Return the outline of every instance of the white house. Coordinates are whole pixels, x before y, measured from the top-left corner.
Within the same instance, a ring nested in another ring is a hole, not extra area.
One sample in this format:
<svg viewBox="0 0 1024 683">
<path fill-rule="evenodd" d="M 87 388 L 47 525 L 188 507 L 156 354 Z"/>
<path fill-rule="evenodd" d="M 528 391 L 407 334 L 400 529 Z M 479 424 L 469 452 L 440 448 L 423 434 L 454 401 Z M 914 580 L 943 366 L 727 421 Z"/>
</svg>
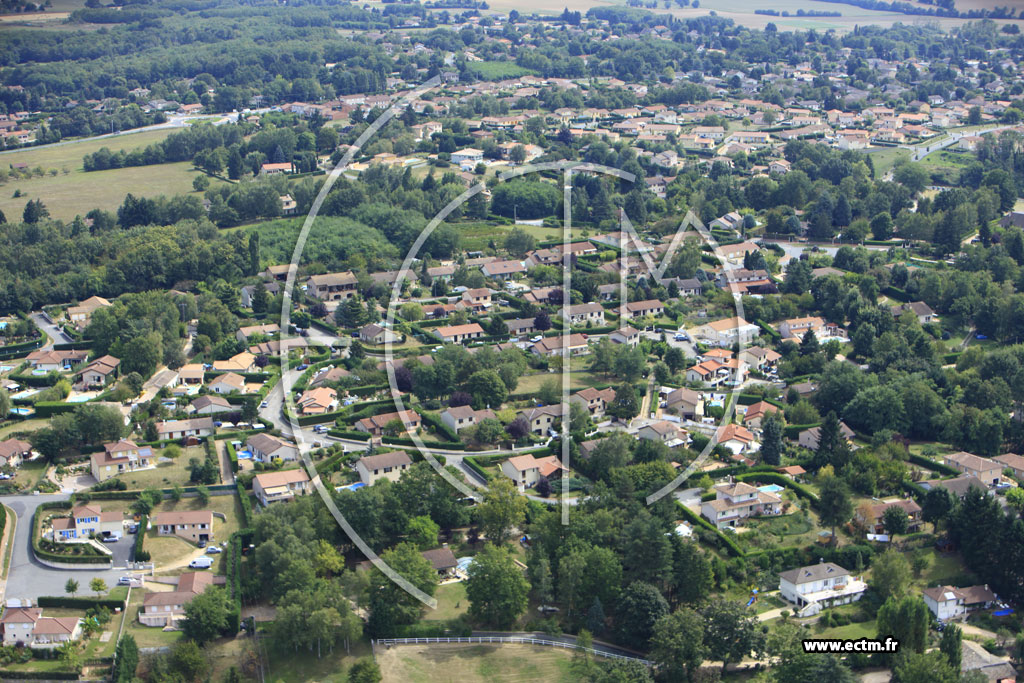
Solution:
<svg viewBox="0 0 1024 683">
<path fill-rule="evenodd" d="M 745 483 L 733 483 L 715 485 L 716 499 L 702 503 L 701 514 L 719 529 L 736 526 L 741 520 L 754 516 L 780 514 L 782 499 L 773 493 L 767 492 Z"/>
<path fill-rule="evenodd" d="M 308 491 L 310 480 L 304 469 L 293 469 L 257 474 L 253 479 L 253 492 L 257 500 L 265 507 L 275 502 L 281 502 L 291 500 L 296 494 L 303 495 Z"/>
<path fill-rule="evenodd" d="M 759 327 L 738 317 L 709 322 L 699 326 L 692 331 L 692 336 L 698 340 L 714 346 L 725 347 L 730 347 L 738 343 L 749 344 L 759 333 Z"/>
<path fill-rule="evenodd" d="M 367 485 L 371 485 L 380 479 L 387 479 L 391 481 L 398 481 L 402 473 L 412 466 L 412 460 L 406 452 L 402 451 L 393 452 L 363 457 L 356 462 L 356 468 L 362 482 Z"/>
<path fill-rule="evenodd" d="M 860 599 L 867 587 L 865 582 L 859 577 L 854 577 L 845 569 L 831 562 L 822 562 L 818 564 L 794 569 L 780 573 L 779 591 L 782 597 L 798 607 L 797 616 L 806 617 L 817 615 L 822 608 L 851 603 Z"/>
<path fill-rule="evenodd" d="M 496 419 L 495 415 L 490 409 L 475 410 L 469 406 L 449 407 L 441 413 L 440 417 L 442 422 L 457 433 L 462 429 L 479 424 L 480 421 L 487 418 Z"/>
</svg>

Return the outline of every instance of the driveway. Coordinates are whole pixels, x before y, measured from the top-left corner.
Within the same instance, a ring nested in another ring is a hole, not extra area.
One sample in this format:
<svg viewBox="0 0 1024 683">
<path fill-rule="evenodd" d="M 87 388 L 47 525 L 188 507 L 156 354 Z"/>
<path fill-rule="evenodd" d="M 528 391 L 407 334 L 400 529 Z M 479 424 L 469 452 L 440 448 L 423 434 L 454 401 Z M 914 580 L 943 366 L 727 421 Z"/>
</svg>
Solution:
<svg viewBox="0 0 1024 683">
<path fill-rule="evenodd" d="M 134 536 L 126 534 L 120 541 L 106 545 L 114 552 L 114 569 L 81 570 L 73 569 L 55 569 L 42 564 L 34 556 L 31 549 L 31 537 L 32 517 L 37 507 L 43 502 L 65 500 L 70 497 L 66 494 L 3 497 L 3 503 L 16 513 L 18 518 L 4 600 L 15 598 L 36 600 L 39 596 L 65 596 L 64 586 L 69 577 L 79 582 L 79 594 L 89 595 L 88 583 L 94 578 L 101 578 L 112 588 L 119 577 L 125 574 L 125 568 L 133 546 Z"/>
<path fill-rule="evenodd" d="M 41 312 L 34 312 L 30 314 L 31 321 L 50 338 L 50 342 L 43 347 L 52 347 L 52 343 L 71 343 L 75 341 L 72 338 L 50 320 L 49 316 Z"/>
</svg>

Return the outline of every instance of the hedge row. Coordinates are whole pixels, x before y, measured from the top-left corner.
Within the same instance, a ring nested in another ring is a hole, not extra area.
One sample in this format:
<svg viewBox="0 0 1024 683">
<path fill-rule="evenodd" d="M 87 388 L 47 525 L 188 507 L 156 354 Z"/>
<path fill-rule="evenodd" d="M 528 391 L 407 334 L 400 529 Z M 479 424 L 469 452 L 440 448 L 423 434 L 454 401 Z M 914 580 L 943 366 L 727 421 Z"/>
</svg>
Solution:
<svg viewBox="0 0 1024 683">
<path fill-rule="evenodd" d="M 10 374 L 7 379 L 29 386 L 36 387 L 47 387 L 54 386 L 62 378 L 58 373 L 53 372 L 42 375 L 26 374 Z"/>
<path fill-rule="evenodd" d="M 241 503 L 243 522 L 243 528 L 249 529 L 253 527 L 253 501 L 249 496 L 245 488 L 241 482 L 236 482 L 236 489 Z"/>
<path fill-rule="evenodd" d="M 449 450 L 465 450 L 465 444 L 458 442 L 447 442 L 427 440 L 420 439 L 424 446 L 428 448 L 444 449 Z M 382 437 L 382 442 L 386 445 L 408 446 L 415 447 L 417 446 L 416 442 L 410 438 L 394 437 L 386 437 Z"/>
<path fill-rule="evenodd" d="M 692 525 L 701 527 L 714 533 L 722 541 L 732 554 L 738 557 L 742 557 L 746 554 L 733 539 L 727 536 L 702 516 L 696 513 L 681 503 L 677 502 L 677 506 L 682 511 L 682 516 L 688 520 Z"/>
<path fill-rule="evenodd" d="M 126 605 L 126 600 L 120 600 L 108 598 L 74 597 L 70 596 L 40 596 L 37 601 L 38 607 L 48 608 L 85 609 L 103 607 L 113 610 L 116 609 L 123 609 Z"/>
<path fill-rule="evenodd" d="M 28 352 L 39 348 L 43 342 L 42 335 L 40 338 L 32 341 L 0 347 L 0 359 L 4 359 L 15 358 L 24 355 Z"/>
<path fill-rule="evenodd" d="M 300 416 L 296 419 L 299 426 L 306 426 L 316 424 L 320 424 L 328 422 L 334 422 L 346 415 L 346 411 L 336 411 L 334 412 Z"/>
<path fill-rule="evenodd" d="M 353 430 L 330 429 L 327 435 L 337 438 L 362 440 L 363 441 L 370 441 L 371 435 L 367 433 Z"/>
<path fill-rule="evenodd" d="M 908 459 L 915 464 L 943 475 L 956 476 L 960 474 L 959 470 L 947 465 L 935 461 L 930 458 L 921 455 L 911 454 Z"/>
<path fill-rule="evenodd" d="M 240 629 L 241 610 L 242 606 L 241 569 L 241 540 L 239 534 L 235 533 L 230 538 L 227 549 L 226 566 L 226 575 L 227 589 L 232 608 L 229 612 L 228 618 L 227 635 L 233 633 L 237 634 Z"/>
<path fill-rule="evenodd" d="M 477 462 L 478 458 L 466 456 L 463 460 L 463 462 L 486 482 L 489 482 L 492 478 L 490 474 L 485 471 L 481 465 Z"/>
<path fill-rule="evenodd" d="M 78 680 L 80 677 L 80 672 L 42 671 L 22 671 L 0 670 L 0 679 L 39 680 Z M 40 606 L 43 606 L 40 601 Z"/>
<path fill-rule="evenodd" d="M 43 550 L 39 545 L 40 513 L 46 510 L 70 510 L 71 504 L 67 501 L 48 501 L 39 505 L 33 515 L 31 532 L 32 538 L 32 549 L 37 557 L 53 562 L 69 564 L 108 564 L 111 560 L 108 556 L 82 555 L 70 556 Z"/>
<path fill-rule="evenodd" d="M 151 559 L 149 551 L 144 550 L 144 540 L 148 526 L 148 515 L 143 514 L 140 519 L 134 545 L 134 552 L 133 559 L 137 562 L 145 562 Z"/>
<path fill-rule="evenodd" d="M 33 405 L 35 412 L 35 416 L 39 418 L 47 418 L 59 414 L 73 412 L 78 405 L 83 405 L 79 403 L 68 403 L 57 401 L 47 401 L 43 402 L 38 402 Z"/>
</svg>

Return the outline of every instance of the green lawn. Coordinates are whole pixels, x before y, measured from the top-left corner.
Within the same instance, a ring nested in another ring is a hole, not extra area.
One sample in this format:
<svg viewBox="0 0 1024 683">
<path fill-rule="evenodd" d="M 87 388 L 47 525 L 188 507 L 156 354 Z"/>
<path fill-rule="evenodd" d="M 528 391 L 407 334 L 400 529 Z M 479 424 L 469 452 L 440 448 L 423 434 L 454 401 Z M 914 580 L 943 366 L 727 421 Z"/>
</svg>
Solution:
<svg viewBox="0 0 1024 683">
<path fill-rule="evenodd" d="M 911 153 L 909 150 L 893 147 L 884 147 L 880 148 L 871 148 L 863 152 L 871 156 L 875 170 L 876 178 L 881 178 L 886 173 L 891 170 L 898 160 L 904 158 L 909 158 Z"/>
<path fill-rule="evenodd" d="M 24 463 L 17 468 L 14 481 L 18 487 L 27 490 L 33 489 L 45 475 L 47 467 L 46 461 L 42 459 L 38 459 L 30 462 Z"/>
<path fill-rule="evenodd" d="M 0 438 L 6 439 L 13 434 L 18 433 L 35 431 L 48 425 L 48 420 L 44 419 L 29 419 L 25 420 L 15 420 L 8 424 L 0 428 Z"/>
<path fill-rule="evenodd" d="M 346 653 L 344 647 L 336 646 L 333 653 L 324 651 L 321 657 L 316 657 L 316 652 L 302 651 L 294 651 L 275 647 L 272 641 L 268 641 L 269 680 L 285 683 L 304 683 L 308 681 L 318 681 L 322 683 L 344 683 L 348 680 L 347 671 L 358 659 L 372 655 L 368 640 L 363 639 L 352 644 L 351 653 Z"/>
<path fill-rule="evenodd" d="M 877 633 L 876 623 L 873 621 L 865 621 L 867 622 L 853 623 L 845 626 L 828 628 L 819 632 L 814 628 L 815 637 L 834 639 L 844 639 L 875 638 Z"/>
<path fill-rule="evenodd" d="M 377 661 L 381 668 L 384 683 L 508 683 L 522 681 L 568 682 L 577 680 L 570 672 L 572 651 L 540 646 L 518 645 L 493 645 L 433 644 L 428 646 L 424 645 L 397 646 L 377 653 Z"/>
<path fill-rule="evenodd" d="M 117 476 L 127 484 L 128 489 L 142 489 L 152 486 L 163 488 L 171 487 L 175 484 L 187 485 L 189 480 L 189 472 L 187 468 L 191 458 L 196 458 L 202 461 L 205 457 L 205 451 L 201 446 L 183 448 L 180 455 L 171 462 L 160 463 L 156 468 L 122 474 Z"/>
</svg>

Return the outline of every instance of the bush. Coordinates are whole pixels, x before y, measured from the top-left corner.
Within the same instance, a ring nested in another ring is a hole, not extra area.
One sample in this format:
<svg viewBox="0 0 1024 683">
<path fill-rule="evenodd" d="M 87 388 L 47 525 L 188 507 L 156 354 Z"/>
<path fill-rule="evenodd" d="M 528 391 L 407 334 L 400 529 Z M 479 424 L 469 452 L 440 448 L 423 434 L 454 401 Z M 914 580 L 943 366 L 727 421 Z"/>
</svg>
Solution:
<svg viewBox="0 0 1024 683">
<path fill-rule="evenodd" d="M 37 601 L 38 607 L 47 608 L 87 609 L 94 608 L 105 607 L 111 610 L 118 609 L 123 609 L 126 605 L 126 601 L 108 598 L 73 597 L 68 596 L 40 596 Z"/>
<path fill-rule="evenodd" d="M 134 560 L 138 562 L 145 562 L 150 560 L 150 554 L 143 549 L 144 538 L 148 523 L 148 515 L 142 515 L 140 519 L 134 545 Z"/>
<path fill-rule="evenodd" d="M 253 502 L 242 483 L 238 482 L 236 485 L 241 504 L 243 520 L 243 528 L 250 529 L 253 527 Z"/>
</svg>

